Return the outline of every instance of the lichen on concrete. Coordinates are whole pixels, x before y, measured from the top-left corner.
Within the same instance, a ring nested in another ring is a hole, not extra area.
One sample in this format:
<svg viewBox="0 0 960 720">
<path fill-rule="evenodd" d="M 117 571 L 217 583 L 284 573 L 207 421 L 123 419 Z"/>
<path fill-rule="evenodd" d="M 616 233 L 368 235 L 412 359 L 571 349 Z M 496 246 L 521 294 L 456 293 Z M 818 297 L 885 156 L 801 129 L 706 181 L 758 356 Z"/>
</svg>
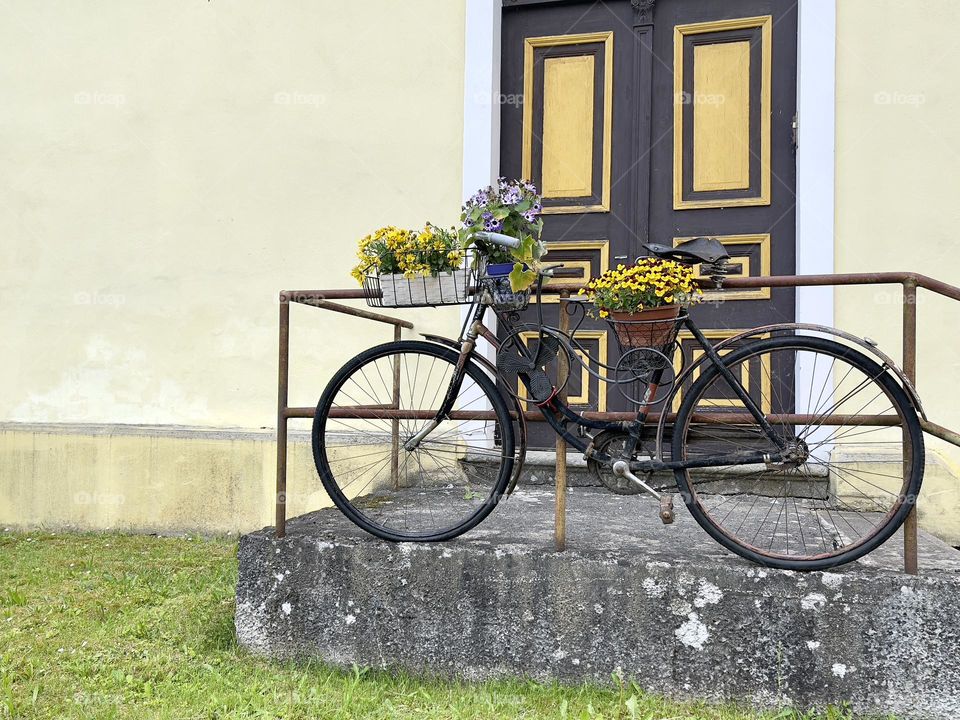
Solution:
<svg viewBox="0 0 960 720">
<path fill-rule="evenodd" d="M 474 532 L 444 544 L 387 544 L 365 534 L 331 508 L 289 522 L 287 537 L 277 540 L 268 528 L 241 539 L 236 623 L 239 642 L 254 653 L 279 658 L 318 658 L 329 663 L 393 668 L 476 680 L 513 676 L 568 682 L 608 682 L 615 668 L 650 691 L 682 698 L 735 699 L 761 705 L 791 704 L 803 708 L 850 700 L 857 711 L 904 718 L 951 718 L 960 717 L 960 554 L 926 535 L 922 537 L 922 575 L 913 578 L 900 572 L 897 537 L 868 559 L 827 573 L 792 573 L 754 566 L 716 546 L 680 507 L 674 526 L 660 526 L 655 504 L 578 487 L 570 496 L 567 552 L 555 552 L 552 535 L 552 492 L 523 487 L 525 498 L 506 501 Z"/>
</svg>

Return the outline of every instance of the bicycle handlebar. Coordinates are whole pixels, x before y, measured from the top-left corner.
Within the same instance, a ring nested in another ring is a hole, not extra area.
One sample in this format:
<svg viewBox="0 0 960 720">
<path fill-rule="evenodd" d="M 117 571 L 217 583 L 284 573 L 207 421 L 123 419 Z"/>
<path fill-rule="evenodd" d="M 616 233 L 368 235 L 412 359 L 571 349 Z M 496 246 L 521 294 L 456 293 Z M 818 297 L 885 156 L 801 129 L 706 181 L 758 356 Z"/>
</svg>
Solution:
<svg viewBox="0 0 960 720">
<path fill-rule="evenodd" d="M 521 241 L 514 237 L 499 233 L 482 231 L 474 233 L 474 238 L 486 242 L 505 247 L 514 249 L 519 247 Z"/>
</svg>

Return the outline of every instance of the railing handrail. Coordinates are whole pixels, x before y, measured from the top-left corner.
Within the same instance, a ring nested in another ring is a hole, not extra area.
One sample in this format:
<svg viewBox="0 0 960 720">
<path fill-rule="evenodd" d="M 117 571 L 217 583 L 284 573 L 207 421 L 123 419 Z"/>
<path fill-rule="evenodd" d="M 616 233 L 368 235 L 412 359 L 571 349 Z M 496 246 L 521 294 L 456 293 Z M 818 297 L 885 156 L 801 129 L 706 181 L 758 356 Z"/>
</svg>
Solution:
<svg viewBox="0 0 960 720">
<path fill-rule="evenodd" d="M 960 288 L 919 273 L 900 271 L 892 272 L 824 274 L 785 276 L 729 277 L 723 281 L 723 288 L 740 289 L 750 289 L 768 287 L 799 287 L 910 283 L 947 297 L 960 301 Z M 363 288 L 350 289 L 337 289 L 286 291 L 280 295 L 289 297 L 290 301 L 307 303 L 308 299 L 331 300 L 364 299 L 365 295 Z M 562 292 L 575 292 L 581 288 L 580 284 L 552 282 L 543 287 L 543 293 L 558 294 Z M 701 279 L 700 286 L 711 290 L 715 285 L 710 279 Z"/>
<path fill-rule="evenodd" d="M 284 536 L 286 517 L 286 462 L 287 424 L 290 419 L 312 417 L 313 408 L 288 407 L 289 318 L 289 303 L 299 303 L 392 325 L 394 329 L 394 339 L 399 341 L 401 328 L 414 329 L 412 322 L 330 301 L 366 299 L 363 288 L 348 289 L 304 290 L 283 291 L 280 295 L 280 357 L 278 390 L 277 519 L 276 530 L 278 538 Z M 741 277 L 724 277 L 722 289 L 744 289 L 785 287 L 842 286 L 882 284 L 900 284 L 903 289 L 903 369 L 908 381 L 916 387 L 916 339 L 917 321 L 916 292 L 918 287 L 960 302 L 960 288 L 919 273 L 898 271 L 894 272 L 824 274 L 812 275 Z M 907 517 L 903 529 L 905 571 L 911 575 L 918 572 L 916 508 Z M 921 424 L 924 431 L 960 447 L 960 434 L 922 418 Z M 543 293 L 567 297 L 580 289 L 582 284 L 552 282 L 542 288 Z M 558 493 L 560 489 L 559 478 L 565 474 L 565 452 L 558 455 Z M 704 277 L 697 282 L 704 289 L 716 289 L 715 282 Z M 558 516 L 558 532 L 562 525 L 562 518 Z M 610 416 L 616 413 L 595 413 L 599 415 Z M 558 494 L 558 508 L 563 504 Z"/>
<path fill-rule="evenodd" d="M 326 299 L 329 295 L 324 291 L 285 291 L 280 294 L 280 304 L 285 305 L 294 302 L 374 321 L 392 325 L 397 328 L 414 329 L 413 323 L 403 319 L 369 311 L 361 308 L 356 308 L 332 302 Z M 363 291 L 359 290 L 359 298 L 364 298 Z"/>
</svg>

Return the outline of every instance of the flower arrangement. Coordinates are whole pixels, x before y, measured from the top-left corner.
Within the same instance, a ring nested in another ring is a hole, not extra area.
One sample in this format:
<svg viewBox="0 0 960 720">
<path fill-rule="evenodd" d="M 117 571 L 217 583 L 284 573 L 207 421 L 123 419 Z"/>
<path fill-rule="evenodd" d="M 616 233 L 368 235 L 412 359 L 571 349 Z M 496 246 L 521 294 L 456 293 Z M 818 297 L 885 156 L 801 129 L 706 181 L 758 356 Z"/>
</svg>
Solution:
<svg viewBox="0 0 960 720">
<path fill-rule="evenodd" d="M 613 313 L 626 313 L 631 314 L 670 305 L 682 306 L 697 302 L 702 298 L 702 292 L 695 284 L 695 277 L 691 267 L 674 261 L 650 257 L 640 259 L 636 264 L 628 267 L 620 263 L 616 269 L 608 270 L 579 290 L 596 308 L 601 318 L 607 318 Z"/>
<path fill-rule="evenodd" d="M 360 241 L 357 254 L 359 261 L 350 274 L 362 285 L 366 276 L 374 269 L 381 275 L 402 275 L 408 278 L 418 275 L 434 276 L 457 270 L 462 266 L 465 255 L 457 234 L 453 229 L 443 229 L 428 223 L 424 230 L 418 231 L 397 228 L 392 226 L 380 228 Z"/>
<path fill-rule="evenodd" d="M 482 231 L 502 233 L 520 239 L 522 245 L 514 250 L 496 246 L 484 249 L 489 264 L 513 263 L 510 279 L 511 288 L 516 292 L 530 287 L 537 278 L 536 268 L 547 249 L 540 240 L 544 221 L 539 217 L 542 208 L 542 200 L 532 182 L 499 178 L 496 184 L 480 190 L 467 200 L 462 209 L 460 237 L 464 245 L 470 242 L 474 233 Z"/>
</svg>

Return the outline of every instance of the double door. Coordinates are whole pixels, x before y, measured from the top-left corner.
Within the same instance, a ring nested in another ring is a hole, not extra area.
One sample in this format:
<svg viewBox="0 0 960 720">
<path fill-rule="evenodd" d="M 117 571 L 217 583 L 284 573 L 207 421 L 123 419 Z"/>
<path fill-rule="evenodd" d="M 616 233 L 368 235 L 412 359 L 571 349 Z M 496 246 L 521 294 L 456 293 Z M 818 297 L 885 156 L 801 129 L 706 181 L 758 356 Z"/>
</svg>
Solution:
<svg viewBox="0 0 960 720">
<path fill-rule="evenodd" d="M 704 235 L 723 241 L 742 275 L 793 274 L 795 266 L 795 166 L 793 122 L 795 118 L 797 25 L 795 5 L 767 0 L 608 0 L 604 2 L 549 0 L 505 0 L 503 9 L 501 94 L 523 100 L 502 105 L 500 175 L 534 180 L 544 197 L 544 239 L 550 248 L 546 261 L 565 263 L 564 283 L 585 283 L 612 266 L 645 254 L 643 243 L 669 244 Z M 718 340 L 750 327 L 794 318 L 794 295 L 791 289 L 707 292 L 707 301 L 694 309 L 695 318 L 711 339 Z M 575 367 L 568 390 L 571 404 L 578 410 L 627 410 L 632 406 L 604 383 Z M 600 321 L 587 321 L 576 335 L 591 357 L 615 366 L 619 348 L 610 328 Z M 558 306 L 556 296 L 544 299 L 546 321 L 555 325 Z M 681 335 L 679 341 L 688 361 L 697 354 L 691 338 Z M 535 432 L 535 444 L 549 445 L 550 437 Z"/>
</svg>

